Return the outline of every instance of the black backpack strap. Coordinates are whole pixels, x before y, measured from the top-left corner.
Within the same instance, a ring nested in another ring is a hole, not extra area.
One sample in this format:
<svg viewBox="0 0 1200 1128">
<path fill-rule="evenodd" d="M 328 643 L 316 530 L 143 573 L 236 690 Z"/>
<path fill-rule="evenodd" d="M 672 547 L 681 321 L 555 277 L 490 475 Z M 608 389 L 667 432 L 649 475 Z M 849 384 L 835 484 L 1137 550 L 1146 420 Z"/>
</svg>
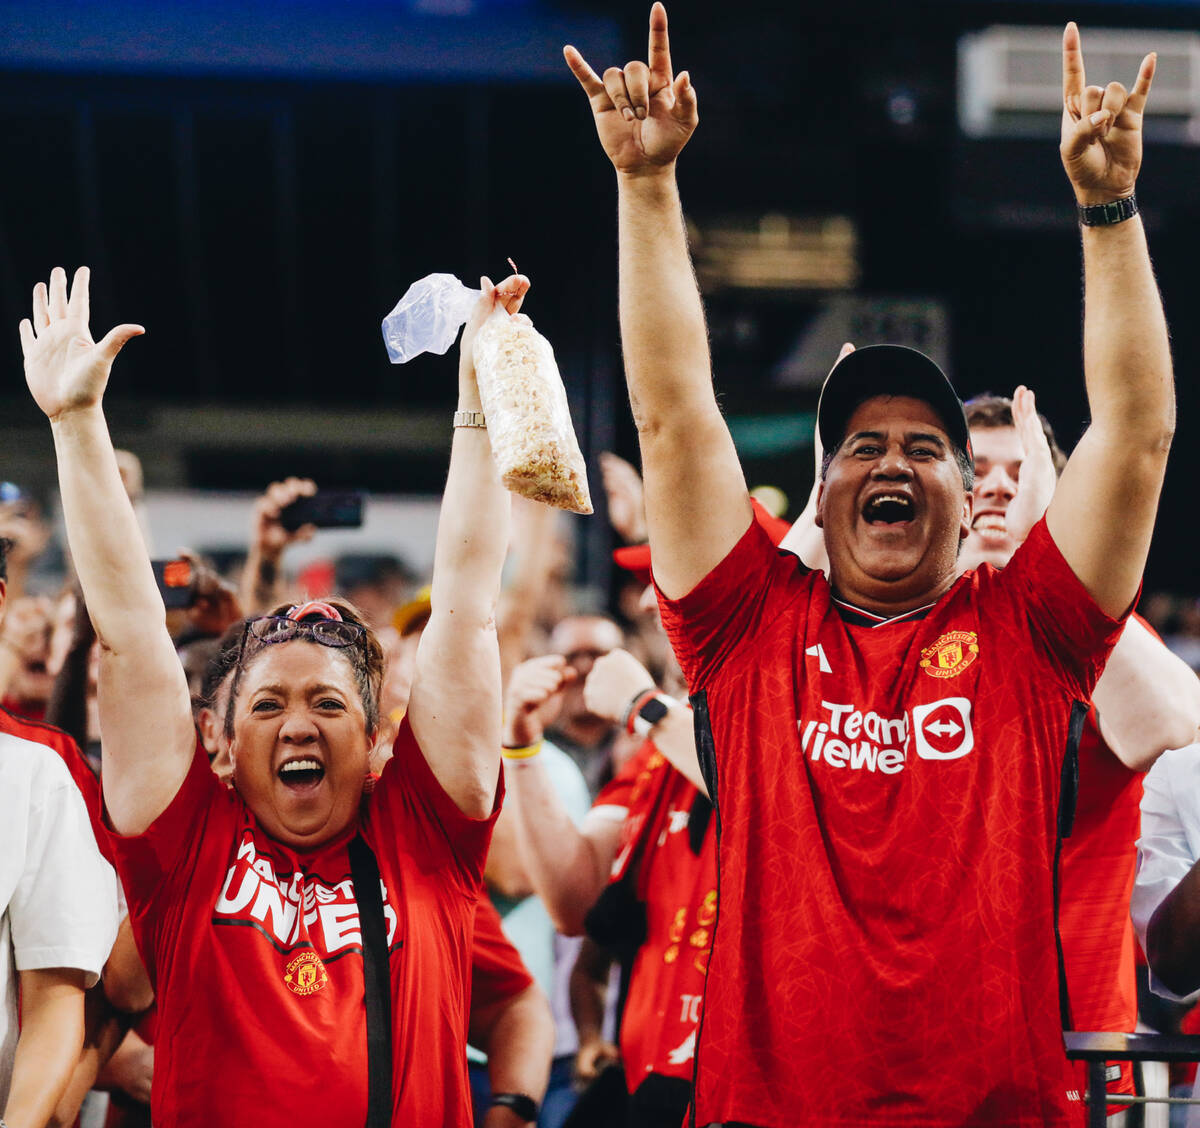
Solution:
<svg viewBox="0 0 1200 1128">
<path fill-rule="evenodd" d="M 374 853 L 361 835 L 356 835 L 348 849 L 362 937 L 368 1055 L 368 1103 L 367 1128 L 388 1128 L 392 1119 L 392 1026 L 388 943 L 379 870 Z"/>
</svg>

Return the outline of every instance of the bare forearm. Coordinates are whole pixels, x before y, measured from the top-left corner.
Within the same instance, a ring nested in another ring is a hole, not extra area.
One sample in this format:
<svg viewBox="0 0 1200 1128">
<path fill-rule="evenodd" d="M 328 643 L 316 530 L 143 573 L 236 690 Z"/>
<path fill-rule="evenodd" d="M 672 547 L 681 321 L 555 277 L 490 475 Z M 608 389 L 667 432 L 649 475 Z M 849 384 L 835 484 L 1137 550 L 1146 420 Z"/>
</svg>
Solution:
<svg viewBox="0 0 1200 1128">
<path fill-rule="evenodd" d="M 606 1003 L 608 974 L 611 962 L 591 940 L 585 940 L 569 979 L 569 995 L 572 1017 L 575 1022 L 581 1044 L 598 1040 L 602 1037 Z"/>
<path fill-rule="evenodd" d="M 279 588 L 281 554 L 267 554 L 258 546 L 252 546 L 243 571 L 240 595 L 242 605 L 247 615 L 263 614 L 281 602 Z"/>
<path fill-rule="evenodd" d="M 140 528 L 121 480 L 114 449 L 101 408 L 97 407 L 73 411 L 55 419 L 52 426 L 58 466 L 59 483 L 69 543 L 86 602 L 102 645 L 116 652 L 144 645 L 147 624 L 162 623 L 165 638 L 165 611 L 148 560 Z"/>
<path fill-rule="evenodd" d="M 1130 620 L 1113 650 L 1093 696 L 1103 737 L 1121 761 L 1134 770 L 1147 770 L 1162 752 L 1194 742 L 1200 722 L 1200 680 L 1193 671 L 1135 620 Z"/>
<path fill-rule="evenodd" d="M 57 972 L 21 973 L 22 998 L 21 1030 L 13 1063 L 12 1083 L 3 1117 L 10 1128 L 42 1128 L 50 1119 L 70 1080 L 81 1053 L 84 1030 L 84 1003 L 81 973 L 68 973 L 54 982 L 48 982 Z M 77 978 L 78 986 L 67 984 L 66 978 Z M 34 986 L 40 980 L 47 980 L 46 986 Z"/>
<path fill-rule="evenodd" d="M 1196 863 L 1152 915 L 1147 928 L 1147 960 L 1156 977 L 1174 993 L 1183 996 L 1200 988 L 1200 863 Z"/>
<path fill-rule="evenodd" d="M 723 557 L 750 523 L 751 510 L 737 454 L 714 395 L 703 308 L 688 253 L 680 203 L 672 171 L 639 177 L 619 175 L 620 313 L 623 350 L 632 411 L 638 428 L 644 474 L 646 514 L 658 585 L 670 598 L 682 596 Z"/>
<path fill-rule="evenodd" d="M 81 637 L 77 634 L 55 679 L 46 711 L 46 721 L 64 730 L 84 749 L 87 745 L 87 688 L 92 640 L 86 636 Z M 87 618 L 86 608 L 80 602 L 76 613 Z"/>
<path fill-rule="evenodd" d="M 461 427 L 454 430 L 449 471 L 439 517 L 431 597 L 434 614 L 453 613 L 472 625 L 494 625 L 502 569 L 509 540 L 510 499 L 497 474 L 486 428 Z M 460 376 L 459 411 L 482 411 L 473 375 L 464 374 Z"/>
<path fill-rule="evenodd" d="M 715 411 L 705 318 L 688 250 L 681 204 L 673 170 L 640 176 L 618 175 L 620 316 L 623 353 L 634 417 L 638 427 L 654 430 L 669 424 L 686 425 L 680 414 Z"/>
<path fill-rule="evenodd" d="M 604 887 L 612 857 L 601 858 L 592 842 L 575 825 L 558 795 L 543 764 L 535 757 L 528 760 L 506 762 L 506 779 L 510 801 L 508 814 L 514 815 L 528 876 L 534 891 L 543 901 L 557 929 L 567 935 L 575 935 L 582 931 L 584 918 Z"/>
<path fill-rule="evenodd" d="M 1112 226 L 1084 227 L 1082 233 L 1086 293 L 1084 331 L 1085 372 L 1092 425 L 1116 436 L 1131 448 L 1144 447 L 1164 455 L 1175 425 L 1174 393 L 1168 335 L 1162 304 L 1153 273 L 1141 219 L 1136 217 Z"/>
<path fill-rule="evenodd" d="M 673 703 L 661 721 L 654 725 L 649 734 L 655 746 L 673 767 L 687 778 L 690 783 L 707 796 L 708 789 L 700 770 L 695 741 L 694 722 L 692 711 L 681 703 Z"/>
<path fill-rule="evenodd" d="M 549 1005 L 540 989 L 534 984 L 506 1006 L 492 1024 L 482 1047 L 488 1057 L 488 1073 L 492 1091 L 496 1093 L 523 1093 L 540 1102 L 546 1091 L 555 1039 L 555 1028 Z"/>
</svg>

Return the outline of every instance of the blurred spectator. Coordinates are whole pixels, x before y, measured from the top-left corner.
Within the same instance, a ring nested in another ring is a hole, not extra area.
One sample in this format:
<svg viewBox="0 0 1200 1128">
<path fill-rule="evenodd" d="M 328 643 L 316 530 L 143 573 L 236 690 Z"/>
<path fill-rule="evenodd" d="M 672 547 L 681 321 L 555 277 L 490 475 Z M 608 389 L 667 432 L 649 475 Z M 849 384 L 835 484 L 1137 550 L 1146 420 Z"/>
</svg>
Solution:
<svg viewBox="0 0 1200 1128">
<path fill-rule="evenodd" d="M 1191 1005 L 1200 997 L 1200 824 L 1200 743 L 1164 753 L 1145 777 L 1142 803 L 1137 875 L 1131 903 L 1131 916 L 1149 965 L 1150 989 L 1168 1000 Z M 1186 1123 L 1191 1128 L 1200 1125 L 1200 1109 L 1189 1109 Z M 1191 1095 L 1200 1098 L 1200 1086 Z"/>
<path fill-rule="evenodd" d="M 540 896 L 535 896 L 519 840 L 518 816 L 510 804 L 497 820 L 485 873 L 507 934 L 552 1002 L 556 1028 L 553 1063 L 540 1128 L 558 1128 L 574 1105 L 573 1070 L 578 1040 L 566 997 L 566 985 L 577 951 L 578 943 L 558 941 L 554 924 Z M 518 665 L 510 677 L 505 694 L 505 716 L 518 718 L 529 710 L 531 700 L 539 703 L 533 707 L 550 714 L 556 702 L 547 699 L 546 688 L 549 683 L 558 684 L 561 658 L 554 656 L 531 659 Z M 585 779 L 572 759 L 548 740 L 544 740 L 538 755 L 555 798 L 576 828 L 581 825 L 588 812 L 590 797 Z M 531 720 L 529 730 L 536 724 L 540 734 L 544 724 Z M 514 731 L 511 725 L 506 727 L 506 743 Z"/>
<path fill-rule="evenodd" d="M 374 630 L 389 625 L 394 609 L 408 599 L 416 578 L 409 566 L 396 556 L 388 554 L 345 554 L 338 557 L 335 564 L 335 581 L 337 591 L 359 609 Z"/>
<path fill-rule="evenodd" d="M 561 685 L 561 696 L 556 698 L 557 712 L 545 720 L 546 731 L 558 748 L 567 753 L 583 773 L 593 797 L 613 774 L 612 754 L 620 732 L 610 719 L 595 715 L 586 706 L 583 696 L 583 683 L 596 659 L 622 646 L 624 641 L 620 627 L 612 619 L 597 615 L 572 615 L 560 621 L 550 634 L 549 653 L 560 657 L 573 674 Z"/>
<path fill-rule="evenodd" d="M 240 601 L 246 615 L 260 614 L 284 600 L 282 564 L 283 555 L 288 545 L 309 541 L 317 530 L 314 525 L 305 525 L 291 532 L 284 528 L 279 517 L 284 508 L 301 498 L 315 495 L 318 486 L 310 479 L 291 477 L 270 484 L 254 505 L 250 544 L 242 574 Z M 322 597 L 329 592 L 323 591 L 313 597 Z"/>
<path fill-rule="evenodd" d="M 0 629 L 0 699 L 5 707 L 18 714 L 33 719 L 41 719 L 44 715 L 54 681 L 48 667 L 55 604 L 48 597 L 25 595 L 9 601 L 4 622 Z"/>
<path fill-rule="evenodd" d="M 14 602 L 25 595 L 28 576 L 36 559 L 49 546 L 50 530 L 43 516 L 41 506 L 29 492 L 17 484 L 5 481 L 0 483 L 0 537 L 9 541 L 10 546 L 7 552 L 8 598 Z"/>
<path fill-rule="evenodd" d="M 518 952 L 502 930 L 500 916 L 485 894 L 477 902 L 472 960 L 469 1042 L 486 1056 L 486 1072 L 471 1071 L 476 1128 L 513 1128 L 546 1121 L 538 1116 L 538 1105 L 546 1091 L 555 1036 L 554 1024 L 545 995 L 531 977 Z"/>
</svg>

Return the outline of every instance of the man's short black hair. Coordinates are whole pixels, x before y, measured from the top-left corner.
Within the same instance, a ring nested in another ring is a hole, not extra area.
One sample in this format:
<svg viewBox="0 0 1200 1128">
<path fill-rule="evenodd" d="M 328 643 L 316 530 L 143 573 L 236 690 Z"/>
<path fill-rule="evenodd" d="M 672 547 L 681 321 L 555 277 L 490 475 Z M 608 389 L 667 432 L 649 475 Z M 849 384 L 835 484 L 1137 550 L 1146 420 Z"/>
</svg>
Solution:
<svg viewBox="0 0 1200 1128">
<path fill-rule="evenodd" d="M 13 546 L 13 541 L 8 538 L 0 537 L 0 581 L 7 581 L 8 576 L 7 569 L 7 562 L 8 554 L 11 550 Z"/>
</svg>

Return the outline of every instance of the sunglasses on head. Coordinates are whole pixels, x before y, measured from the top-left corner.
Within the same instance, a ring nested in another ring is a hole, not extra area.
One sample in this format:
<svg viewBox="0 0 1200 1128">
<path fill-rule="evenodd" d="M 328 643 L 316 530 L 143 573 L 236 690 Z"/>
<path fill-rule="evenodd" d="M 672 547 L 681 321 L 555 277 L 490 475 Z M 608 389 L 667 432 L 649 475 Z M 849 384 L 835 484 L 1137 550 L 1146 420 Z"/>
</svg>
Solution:
<svg viewBox="0 0 1200 1128">
<path fill-rule="evenodd" d="M 362 625 L 344 620 L 336 608 L 326 603 L 310 602 L 292 608 L 283 616 L 261 616 L 247 621 L 243 638 L 243 649 L 250 638 L 265 646 L 285 642 L 295 638 L 305 638 L 329 647 L 342 648 L 354 646 L 365 638 L 366 630 Z"/>
</svg>

